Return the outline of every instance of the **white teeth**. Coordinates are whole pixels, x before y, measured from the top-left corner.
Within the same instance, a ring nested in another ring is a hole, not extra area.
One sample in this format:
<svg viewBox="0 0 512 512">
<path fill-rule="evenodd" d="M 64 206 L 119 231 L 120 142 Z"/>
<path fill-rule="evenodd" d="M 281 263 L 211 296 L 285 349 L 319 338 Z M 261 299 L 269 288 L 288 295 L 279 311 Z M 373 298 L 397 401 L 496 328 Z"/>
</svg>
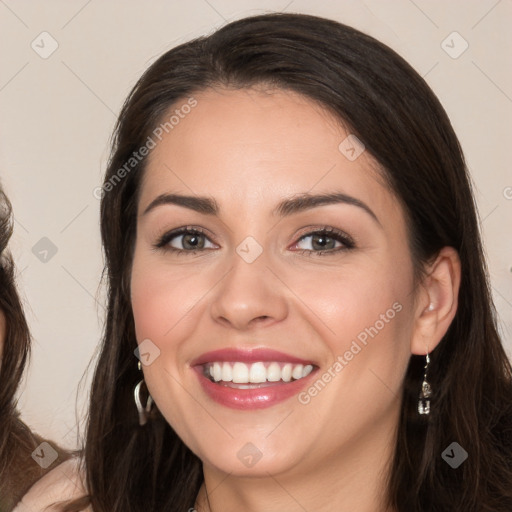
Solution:
<svg viewBox="0 0 512 512">
<path fill-rule="evenodd" d="M 307 365 L 303 367 L 302 377 L 305 377 L 310 374 L 313 369 L 313 366 L 311 365 Z"/>
<path fill-rule="evenodd" d="M 292 377 L 292 365 L 288 363 L 282 368 L 282 380 L 285 382 L 290 382 Z"/>
<path fill-rule="evenodd" d="M 287 382 L 303 378 L 310 374 L 313 369 L 313 365 L 307 365 L 286 363 L 270 362 L 272 363 L 257 362 L 250 364 L 246 364 L 242 362 L 215 362 L 207 365 L 207 374 L 216 382 L 222 381 L 243 384 L 253 384 L 282 381 Z"/>
<path fill-rule="evenodd" d="M 233 379 L 232 368 L 230 364 L 231 363 L 224 362 L 222 366 L 221 375 L 221 379 L 222 381 L 231 382 Z"/>
<path fill-rule="evenodd" d="M 240 362 L 236 362 L 233 366 L 233 372 L 232 370 L 233 380 L 234 383 L 245 383 L 249 382 L 249 369 L 246 364 Z M 228 363 L 223 363 L 226 364 Z"/>
<path fill-rule="evenodd" d="M 272 362 L 267 369 L 267 377 L 266 377 L 269 382 L 276 382 L 280 380 L 281 380 L 281 369 L 278 363 L 274 362 Z"/>
<path fill-rule="evenodd" d="M 222 380 L 222 368 L 220 364 L 217 364 L 210 367 L 210 374 L 216 382 Z M 213 369 L 213 373 L 212 371 Z"/>
<path fill-rule="evenodd" d="M 296 380 L 302 378 L 303 366 L 304 365 L 297 365 L 293 367 L 292 373 L 292 377 Z"/>
<path fill-rule="evenodd" d="M 267 376 L 266 370 L 264 365 L 261 361 L 256 363 L 252 364 L 250 369 L 249 376 L 249 381 L 252 383 L 261 383 L 266 382 Z"/>
</svg>

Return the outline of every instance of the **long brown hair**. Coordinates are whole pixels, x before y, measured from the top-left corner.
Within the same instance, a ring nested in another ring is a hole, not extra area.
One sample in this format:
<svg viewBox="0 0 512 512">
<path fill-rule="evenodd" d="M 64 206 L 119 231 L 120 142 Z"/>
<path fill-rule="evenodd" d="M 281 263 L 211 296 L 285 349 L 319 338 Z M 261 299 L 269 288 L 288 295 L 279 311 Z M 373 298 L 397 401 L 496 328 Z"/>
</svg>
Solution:
<svg viewBox="0 0 512 512">
<path fill-rule="evenodd" d="M 155 407 L 148 425 L 139 427 L 132 391 L 140 377 L 133 354 L 137 345 L 129 292 L 130 271 L 136 232 L 136 208 L 146 157 L 127 169 L 126 163 L 144 145 L 170 107 L 213 85 L 236 89 L 262 84 L 295 91 L 327 108 L 360 139 L 382 168 L 389 186 L 405 209 L 412 257 L 418 280 L 424 267 L 444 246 L 453 246 L 460 255 L 462 270 L 458 311 L 446 335 L 431 356 L 430 382 L 436 393 L 428 421 L 421 420 L 416 410 L 424 360 L 412 355 L 404 382 L 398 437 L 389 477 L 387 503 L 401 512 L 476 511 L 510 512 L 512 505 L 512 368 L 499 338 L 470 181 L 461 148 L 446 113 L 425 81 L 396 53 L 373 38 L 336 21 L 300 14 L 272 14 L 250 17 L 230 23 L 209 36 L 192 40 L 165 53 L 144 73 L 128 97 L 120 113 L 102 193 L 101 210 L 101 231 L 106 259 L 105 276 L 108 287 L 108 311 L 101 350 L 92 387 L 85 457 L 88 485 L 94 512 L 137 512 L 148 510 L 182 511 L 193 507 L 203 479 L 201 461 L 189 450 Z M 440 455 L 454 440 L 469 453 L 468 462 L 453 470 Z"/>
<path fill-rule="evenodd" d="M 0 310 L 5 318 L 5 336 L 0 371 L 0 512 L 9 512 L 34 483 L 53 467 L 44 469 L 32 459 L 31 454 L 44 439 L 34 432 L 21 420 L 17 408 L 17 392 L 30 353 L 31 337 L 15 282 L 15 266 L 7 247 L 13 231 L 12 208 L 10 201 L 0 186 Z M 52 446 L 57 451 L 59 463 L 68 458 L 69 454 L 52 442 Z"/>
</svg>

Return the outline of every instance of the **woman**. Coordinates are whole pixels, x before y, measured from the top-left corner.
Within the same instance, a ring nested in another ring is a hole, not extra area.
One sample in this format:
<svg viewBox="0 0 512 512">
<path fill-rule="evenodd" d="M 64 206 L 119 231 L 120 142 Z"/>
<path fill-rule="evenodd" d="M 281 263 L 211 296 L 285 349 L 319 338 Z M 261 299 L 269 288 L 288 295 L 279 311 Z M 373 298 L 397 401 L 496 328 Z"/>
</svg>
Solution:
<svg viewBox="0 0 512 512">
<path fill-rule="evenodd" d="M 107 324 L 92 389 L 85 457 L 89 498 L 95 512 L 156 510 L 177 511 L 276 510 L 439 511 L 512 510 L 512 406 L 511 367 L 498 336 L 472 193 L 461 149 L 444 110 L 422 78 L 394 52 L 367 35 L 333 21 L 305 15 L 273 14 L 242 19 L 167 52 L 143 74 L 120 113 L 112 155 L 101 192 L 101 226 L 109 288 Z"/>
<path fill-rule="evenodd" d="M 43 438 L 30 430 L 21 420 L 16 407 L 16 395 L 30 351 L 30 335 L 15 283 L 15 271 L 12 259 L 6 248 L 13 231 L 11 204 L 0 187 L 0 384 L 0 512 L 9 512 L 36 481 L 45 482 L 44 476 L 56 466 L 55 461 L 64 462 L 71 456 L 51 441 L 51 457 L 54 461 L 45 456 L 45 446 L 41 447 L 41 443 L 46 442 Z M 36 463 L 40 455 L 41 464 Z"/>
</svg>

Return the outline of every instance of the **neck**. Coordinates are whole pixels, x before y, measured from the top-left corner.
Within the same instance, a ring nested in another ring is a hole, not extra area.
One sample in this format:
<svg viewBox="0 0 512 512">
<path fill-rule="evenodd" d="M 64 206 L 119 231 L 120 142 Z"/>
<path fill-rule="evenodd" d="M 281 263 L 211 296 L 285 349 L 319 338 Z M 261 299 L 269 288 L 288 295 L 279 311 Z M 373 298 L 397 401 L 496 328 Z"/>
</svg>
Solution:
<svg viewBox="0 0 512 512">
<path fill-rule="evenodd" d="M 396 424 L 397 416 L 393 415 L 392 421 L 366 432 L 361 433 L 339 451 L 332 451 L 327 458 L 322 459 L 316 466 L 294 467 L 284 473 L 272 474 L 268 473 L 248 478 L 222 472 L 213 466 L 203 464 L 204 482 L 197 497 L 195 508 L 197 512 L 221 512 L 239 510 L 250 512 L 303 512 L 308 509 L 317 512 L 395 512 L 385 505 L 387 490 L 386 485 L 396 440 Z"/>
</svg>

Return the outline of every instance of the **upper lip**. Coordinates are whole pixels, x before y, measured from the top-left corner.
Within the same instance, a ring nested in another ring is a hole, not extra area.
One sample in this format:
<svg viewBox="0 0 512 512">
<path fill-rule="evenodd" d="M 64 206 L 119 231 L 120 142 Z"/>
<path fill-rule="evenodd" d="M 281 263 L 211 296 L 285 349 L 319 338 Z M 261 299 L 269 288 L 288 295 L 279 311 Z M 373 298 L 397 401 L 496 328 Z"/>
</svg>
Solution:
<svg viewBox="0 0 512 512">
<path fill-rule="evenodd" d="M 311 365 L 315 365 L 313 362 L 271 349 L 265 348 L 244 349 L 234 348 L 225 348 L 208 352 L 201 355 L 191 362 L 191 366 L 198 366 L 214 362 L 270 362 L 274 361 L 279 362 L 287 362 L 295 364 Z"/>
</svg>

